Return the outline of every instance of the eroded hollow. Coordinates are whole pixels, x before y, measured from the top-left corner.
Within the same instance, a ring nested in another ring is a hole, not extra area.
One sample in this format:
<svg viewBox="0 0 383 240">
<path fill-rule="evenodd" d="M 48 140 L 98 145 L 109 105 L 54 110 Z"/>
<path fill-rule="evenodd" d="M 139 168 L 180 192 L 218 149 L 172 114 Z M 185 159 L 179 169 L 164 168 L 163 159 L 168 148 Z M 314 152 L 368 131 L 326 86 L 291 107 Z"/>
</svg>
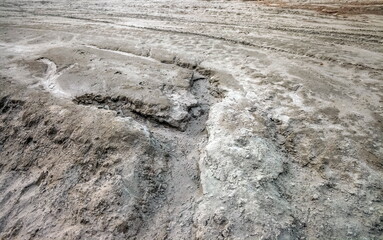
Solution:
<svg viewBox="0 0 383 240">
<path fill-rule="evenodd" d="M 161 171 L 161 178 L 152 178 L 148 180 L 153 187 L 154 192 L 149 191 L 146 195 L 142 209 L 143 215 L 151 218 L 159 212 L 164 211 L 172 211 L 175 216 L 180 216 L 177 221 L 181 223 L 180 226 L 186 226 L 191 237 L 193 230 L 193 226 L 189 219 L 193 219 L 193 211 L 185 211 L 185 204 L 189 204 L 191 209 L 195 207 L 195 201 L 202 193 L 200 178 L 200 173 L 199 162 L 202 152 L 207 140 L 206 124 L 209 114 L 210 107 L 217 99 L 212 96 L 211 93 L 209 78 L 198 73 L 194 72 L 190 79 L 190 86 L 187 91 L 196 100 L 194 104 L 187 108 L 187 115 L 178 121 L 174 121 L 171 117 L 169 107 L 162 108 L 155 104 L 145 104 L 144 102 L 135 100 L 126 96 L 103 96 L 99 94 L 85 94 L 74 98 L 73 101 L 79 104 L 97 106 L 98 108 L 112 110 L 116 111 L 118 116 L 123 117 L 131 117 L 142 124 L 146 125 L 158 143 L 158 147 L 167 152 L 166 157 L 168 160 L 166 168 Z M 166 85 L 162 90 L 165 92 L 170 91 Z M 165 210 L 159 206 L 167 206 Z M 142 231 L 146 228 L 144 225 Z"/>
<path fill-rule="evenodd" d="M 52 49 L 44 54 L 45 64 L 50 64 L 56 66 L 56 71 L 52 75 L 48 68 L 45 75 L 43 87 L 54 95 L 68 97 L 76 104 L 96 108 L 102 115 L 106 110 L 115 112 L 117 117 L 131 125 L 133 119 L 150 132 L 150 140 L 153 145 L 144 157 L 136 159 L 136 167 L 137 181 L 141 184 L 139 188 L 137 213 L 145 222 L 140 231 L 145 232 L 146 228 L 150 229 L 151 221 L 167 225 L 170 220 L 165 218 L 157 219 L 157 216 L 168 216 L 168 212 L 172 212 L 171 216 L 178 216 L 174 228 L 174 234 L 178 231 L 188 231 L 187 235 L 192 236 L 193 228 L 192 222 L 194 211 L 185 210 L 185 205 L 190 209 L 194 208 L 197 200 L 202 194 L 199 165 L 200 159 L 204 157 L 204 150 L 207 143 L 207 137 L 206 124 L 211 106 L 220 100 L 223 96 L 223 91 L 219 87 L 213 72 L 198 65 L 184 63 L 176 57 L 169 63 L 155 58 L 155 54 L 145 56 L 117 51 L 86 47 L 81 47 L 73 49 L 61 48 Z M 63 52 L 71 57 L 63 57 Z M 121 231 L 127 231 L 123 226 Z"/>
<path fill-rule="evenodd" d="M 76 104 L 97 106 L 99 109 L 112 110 L 116 111 L 118 116 L 123 117 L 131 117 L 139 121 L 146 120 L 151 123 L 151 125 L 155 127 L 159 125 L 176 129 L 180 131 L 195 134 L 204 131 L 210 108 L 210 106 L 214 100 L 214 98 L 211 93 L 211 89 L 208 77 L 204 76 L 197 72 L 193 72 L 190 78 L 190 86 L 186 94 L 192 94 L 194 102 L 183 106 L 175 99 L 172 105 L 167 105 L 152 103 L 147 103 L 141 100 L 129 96 L 117 95 L 113 96 L 91 93 L 87 93 L 73 98 L 73 100 Z M 179 110 L 181 106 L 185 112 L 179 117 L 172 116 L 172 112 Z M 161 90 L 165 94 L 169 94 L 171 87 L 164 85 Z"/>
</svg>

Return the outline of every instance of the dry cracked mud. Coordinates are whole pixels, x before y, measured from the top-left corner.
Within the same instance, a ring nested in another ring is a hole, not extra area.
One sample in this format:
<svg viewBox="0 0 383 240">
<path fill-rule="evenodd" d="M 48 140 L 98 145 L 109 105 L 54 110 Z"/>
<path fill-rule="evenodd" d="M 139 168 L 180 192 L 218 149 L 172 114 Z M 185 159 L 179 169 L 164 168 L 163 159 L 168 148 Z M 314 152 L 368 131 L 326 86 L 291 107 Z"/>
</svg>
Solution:
<svg viewBox="0 0 383 240">
<path fill-rule="evenodd" d="M 383 28 L 382 1 L 232 1 L 170 0 L 54 1 L 2 0 L 0 7 L 0 239 L 324 239 L 383 239 Z"/>
</svg>

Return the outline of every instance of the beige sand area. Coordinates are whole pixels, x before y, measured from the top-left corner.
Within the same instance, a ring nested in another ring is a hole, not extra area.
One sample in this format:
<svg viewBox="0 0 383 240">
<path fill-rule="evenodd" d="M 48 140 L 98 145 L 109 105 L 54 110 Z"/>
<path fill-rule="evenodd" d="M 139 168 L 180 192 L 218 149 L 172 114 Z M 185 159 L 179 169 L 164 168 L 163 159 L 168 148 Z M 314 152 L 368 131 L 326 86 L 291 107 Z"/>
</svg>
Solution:
<svg viewBox="0 0 383 240">
<path fill-rule="evenodd" d="M 383 26 L 382 1 L 341 2 L 337 1 L 224 1 L 172 0 L 52 1 L 2 0 L 0 7 L 0 239 L 327 239 L 383 239 Z"/>
</svg>

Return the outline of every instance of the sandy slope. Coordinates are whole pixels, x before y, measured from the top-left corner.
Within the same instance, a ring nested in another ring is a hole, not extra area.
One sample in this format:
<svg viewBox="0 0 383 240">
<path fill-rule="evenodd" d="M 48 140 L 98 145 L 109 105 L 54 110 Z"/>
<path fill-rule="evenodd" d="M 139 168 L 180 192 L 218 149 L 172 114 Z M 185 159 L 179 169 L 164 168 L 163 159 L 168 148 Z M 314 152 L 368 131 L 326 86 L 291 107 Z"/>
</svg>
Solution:
<svg viewBox="0 0 383 240">
<path fill-rule="evenodd" d="M 383 15 L 345 15 L 340 12 L 312 11 L 307 9 L 287 7 L 272 7 L 264 3 L 232 1 L 84 1 L 3 1 L 0 6 L 0 239 L 382 239 L 383 232 Z"/>
</svg>

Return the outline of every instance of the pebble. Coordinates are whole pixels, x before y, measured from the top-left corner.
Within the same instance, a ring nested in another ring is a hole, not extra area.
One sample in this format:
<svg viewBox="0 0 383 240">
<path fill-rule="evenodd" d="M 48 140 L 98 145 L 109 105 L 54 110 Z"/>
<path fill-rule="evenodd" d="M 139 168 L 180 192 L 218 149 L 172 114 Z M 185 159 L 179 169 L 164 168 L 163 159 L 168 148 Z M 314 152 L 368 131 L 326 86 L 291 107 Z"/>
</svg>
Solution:
<svg viewBox="0 0 383 240">
<path fill-rule="evenodd" d="M 318 194 L 314 194 L 312 197 L 312 200 L 318 200 L 319 199 L 319 195 Z"/>
</svg>

